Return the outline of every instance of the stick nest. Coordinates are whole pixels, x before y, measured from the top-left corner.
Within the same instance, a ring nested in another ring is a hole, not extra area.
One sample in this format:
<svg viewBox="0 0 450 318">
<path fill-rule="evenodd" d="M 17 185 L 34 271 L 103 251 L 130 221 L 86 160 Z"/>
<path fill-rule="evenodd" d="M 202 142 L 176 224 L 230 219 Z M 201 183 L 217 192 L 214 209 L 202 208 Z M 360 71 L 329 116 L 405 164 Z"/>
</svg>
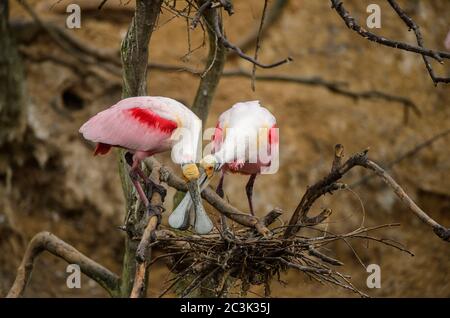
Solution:
<svg viewBox="0 0 450 318">
<path fill-rule="evenodd" d="M 168 282 L 168 286 L 161 296 L 174 289 L 181 297 L 191 297 L 201 291 L 203 295 L 207 294 L 213 297 L 221 297 L 230 296 L 233 290 L 239 290 L 239 296 L 245 296 L 252 285 L 265 285 L 265 297 L 270 296 L 270 283 L 274 277 L 281 283 L 280 274 L 290 269 L 294 269 L 303 273 L 319 283 L 335 285 L 352 291 L 363 297 L 368 297 L 350 282 L 350 276 L 341 273 L 335 269 L 344 263 L 323 253 L 319 250 L 328 244 L 341 240 L 356 239 L 373 240 L 411 254 L 400 243 L 385 239 L 374 237 L 369 234 L 374 231 L 395 226 L 400 224 L 388 224 L 374 227 L 361 227 L 349 233 L 337 235 L 323 231 L 321 236 L 311 237 L 302 237 L 298 235 L 291 238 L 284 238 L 284 226 L 272 229 L 274 235 L 270 238 L 264 238 L 258 235 L 255 230 L 247 229 L 242 229 L 235 231 L 217 231 L 210 235 L 200 236 L 187 232 L 159 230 L 157 234 L 158 240 L 154 243 L 164 248 L 167 253 L 154 259 L 152 265 L 157 259 L 167 258 L 171 272 L 175 274 Z"/>
</svg>

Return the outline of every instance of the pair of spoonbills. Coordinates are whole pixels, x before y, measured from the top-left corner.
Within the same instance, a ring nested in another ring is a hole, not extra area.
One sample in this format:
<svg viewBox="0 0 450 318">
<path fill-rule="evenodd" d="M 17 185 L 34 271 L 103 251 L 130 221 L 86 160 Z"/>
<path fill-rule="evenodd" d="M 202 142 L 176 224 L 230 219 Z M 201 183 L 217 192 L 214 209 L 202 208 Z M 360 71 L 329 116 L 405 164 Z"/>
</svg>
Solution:
<svg viewBox="0 0 450 318">
<path fill-rule="evenodd" d="M 173 228 L 185 229 L 192 223 L 196 232 L 200 234 L 209 233 L 214 226 L 201 205 L 200 191 L 205 188 L 216 171 L 221 171 L 221 177 L 216 192 L 223 197 L 223 185 L 224 177 L 227 172 L 250 175 L 246 190 L 251 215 L 254 215 L 252 196 L 254 182 L 257 175 L 270 164 L 273 148 L 278 142 L 275 117 L 257 101 L 243 102 L 236 104 L 220 115 L 212 140 L 212 154 L 206 155 L 199 163 L 204 172 L 201 176 L 196 163 L 197 153 L 200 142 L 202 126 L 199 118 L 188 108 L 175 100 L 165 97 L 142 96 L 125 99 L 90 118 L 79 130 L 86 139 L 96 143 L 94 154 L 107 154 L 112 147 L 119 147 L 126 150 L 125 157 L 130 166 L 129 175 L 141 200 L 151 214 L 159 212 L 152 208 L 139 180 L 156 190 L 161 190 L 161 186 L 155 184 L 141 171 L 141 161 L 152 155 L 172 150 L 172 160 L 181 165 L 183 175 L 187 181 L 189 192 L 169 217 L 169 223 Z M 234 151 L 240 134 L 265 138 L 266 142 L 260 144 L 267 145 L 266 160 L 249 160 L 249 143 L 245 142 L 242 151 Z M 193 204 L 195 214 L 189 213 Z"/>
</svg>

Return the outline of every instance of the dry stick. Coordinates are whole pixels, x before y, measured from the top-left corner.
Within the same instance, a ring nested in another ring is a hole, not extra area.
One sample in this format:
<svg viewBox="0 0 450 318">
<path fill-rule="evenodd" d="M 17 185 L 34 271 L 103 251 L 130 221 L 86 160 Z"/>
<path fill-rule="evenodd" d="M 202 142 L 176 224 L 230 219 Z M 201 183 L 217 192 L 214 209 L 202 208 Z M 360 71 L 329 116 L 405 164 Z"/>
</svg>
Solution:
<svg viewBox="0 0 450 318">
<path fill-rule="evenodd" d="M 383 169 L 371 160 L 365 160 L 367 161 L 360 165 L 375 172 L 378 176 L 382 178 L 384 182 L 392 188 L 397 196 L 405 203 L 416 216 L 426 224 L 433 228 L 433 231 L 442 239 L 450 242 L 450 229 L 447 229 L 438 223 L 429 216 L 415 203 L 389 174 Z"/>
<path fill-rule="evenodd" d="M 406 159 L 411 157 L 428 147 L 438 140 L 450 134 L 450 129 L 448 129 L 419 144 L 402 154 L 398 157 L 384 165 L 386 171 L 392 168 L 397 164 L 401 162 Z M 348 187 L 353 188 L 364 184 L 371 179 L 377 175 L 375 174 L 372 174 L 365 176 L 353 183 Z"/>
<path fill-rule="evenodd" d="M 419 47 L 424 47 L 424 41 L 419 27 L 394 0 L 388 0 L 388 2 L 397 14 L 404 22 L 408 27 L 409 29 L 414 31 L 416 38 L 417 43 Z M 432 67 L 428 56 L 422 55 L 423 60 L 427 70 L 435 85 L 436 85 L 440 82 L 445 83 L 450 83 L 450 77 L 445 78 L 441 77 L 437 77 Z"/>
<path fill-rule="evenodd" d="M 361 27 L 345 8 L 341 0 L 330 0 L 333 8 L 343 20 L 347 26 L 361 36 L 369 40 L 385 46 L 403 50 L 430 57 L 442 63 L 444 59 L 450 59 L 450 52 L 439 51 L 425 48 L 421 46 L 416 46 L 408 44 L 403 42 L 395 41 L 379 36 Z M 439 81 L 443 82 L 448 83 L 449 81 L 445 79 Z M 400 16 L 402 19 L 406 18 L 405 14 Z M 393 9 L 397 9 L 400 7 L 397 6 Z M 402 12 L 401 8 L 397 13 Z M 395 6 L 395 3 L 390 4 Z M 421 38 L 419 36 L 418 40 Z M 417 32 L 416 35 L 417 38 Z"/>
<path fill-rule="evenodd" d="M 276 0 L 270 7 L 267 11 L 263 26 L 261 33 L 261 39 L 265 35 L 265 31 L 275 23 L 280 17 L 284 9 L 288 5 L 289 0 Z M 245 51 L 254 45 L 259 33 L 260 28 L 257 26 L 242 40 L 236 45 L 239 47 L 244 51 Z M 229 54 L 230 57 L 235 56 L 234 51 Z"/>
<path fill-rule="evenodd" d="M 258 60 L 258 55 L 261 44 L 260 41 L 261 41 L 263 28 L 266 15 L 268 0 L 264 0 L 262 15 L 258 32 L 256 40 L 256 46 L 254 56 L 254 60 Z M 251 87 L 254 92 L 255 90 L 255 82 L 256 68 L 256 64 L 253 64 L 252 72 Z"/>
<path fill-rule="evenodd" d="M 270 236 L 271 233 L 260 219 L 252 215 L 243 213 L 231 205 L 214 192 L 215 191 L 208 187 L 201 194 L 204 199 L 213 206 L 216 210 L 230 219 L 244 226 L 256 229 L 262 236 Z M 162 165 L 154 158 L 148 158 L 144 160 L 145 165 L 150 169 L 155 169 L 159 170 L 160 176 L 160 181 L 180 191 L 187 192 L 187 186 L 183 179 L 174 174 L 170 169 Z"/>
<path fill-rule="evenodd" d="M 305 77 L 275 74 L 255 75 L 255 80 L 259 81 L 282 82 L 293 83 L 303 85 L 324 87 L 333 93 L 356 99 L 379 99 L 391 102 L 402 103 L 407 110 L 411 109 L 418 115 L 420 115 L 420 111 L 415 103 L 407 98 L 386 93 L 375 90 L 363 91 L 352 91 L 343 87 L 347 85 L 347 82 L 333 81 L 328 81 L 316 76 L 310 77 Z M 74 56 L 87 64 L 103 68 L 107 71 L 116 76 L 121 77 L 122 73 L 119 67 L 121 63 L 111 52 L 102 50 L 80 40 L 70 34 L 64 29 L 56 25 L 49 23 L 44 23 L 47 27 L 43 30 L 53 29 L 59 34 L 61 38 L 79 51 Z M 205 72 L 181 65 L 174 65 L 158 63 L 148 63 L 148 69 L 164 71 L 185 72 L 189 74 L 198 75 L 204 74 Z M 222 77 L 241 77 L 252 78 L 252 73 L 239 69 L 237 70 L 227 70 L 222 72 Z M 80 54 L 84 54 L 95 57 L 95 60 L 83 58 Z M 62 48 L 68 50 L 69 54 L 74 52 L 65 45 L 61 45 Z M 202 79 L 205 83 L 211 79 L 213 75 L 212 74 L 207 78 Z M 58 59 L 54 58 L 48 57 L 49 60 L 59 63 Z M 107 62 L 113 64 L 109 66 L 101 62 Z M 211 94 L 207 94 L 203 99 L 207 99 Z M 216 57 L 216 62 L 218 61 L 219 53 Z M 199 90 L 197 95 L 201 93 L 203 90 Z M 217 66 L 222 63 L 214 63 Z M 206 74 L 212 73 L 211 70 Z M 194 105 L 198 104 L 194 101 Z M 64 65 L 67 63 L 60 63 Z"/>
<path fill-rule="evenodd" d="M 285 229 L 284 238 L 289 238 L 296 234 L 300 229 L 302 224 L 306 224 L 308 219 L 307 215 L 313 203 L 320 197 L 325 194 L 342 188 L 343 186 L 337 183 L 347 172 L 356 166 L 361 166 L 374 172 L 380 177 L 393 189 L 395 194 L 406 204 L 417 217 L 432 228 L 436 235 L 445 241 L 450 241 L 450 230 L 445 228 L 434 220 L 418 207 L 414 202 L 389 174 L 375 163 L 367 158 L 368 149 L 349 158 L 345 163 L 338 167 L 333 166 L 332 170 L 326 177 L 307 189 L 300 202 L 294 212 L 289 222 L 289 227 Z M 335 160 L 342 148 L 338 144 L 335 148 Z"/>
<path fill-rule="evenodd" d="M 282 65 L 291 61 L 292 61 L 292 57 L 287 57 L 287 58 L 271 64 L 264 64 L 257 61 L 253 58 L 247 55 L 238 47 L 230 42 L 223 34 L 219 23 L 219 19 L 216 19 L 215 24 L 213 25 L 215 33 L 222 45 L 234 51 L 242 58 L 262 68 L 273 68 Z"/>
<path fill-rule="evenodd" d="M 218 14 L 218 9 L 209 9 L 202 13 L 203 21 L 206 26 L 208 36 L 209 48 L 208 56 L 204 72 L 202 73 L 200 82 L 199 82 L 195 98 L 191 109 L 205 124 L 214 95 L 222 74 L 226 58 L 226 49 L 218 39 L 213 29 L 213 25 L 218 22 L 221 28 L 222 26 L 222 22 Z"/>
<path fill-rule="evenodd" d="M 421 113 L 418 107 L 414 102 L 407 98 L 375 90 L 361 91 L 354 91 L 344 88 L 347 84 L 345 82 L 329 81 L 323 79 L 319 77 L 305 77 L 274 74 L 268 74 L 266 75 L 256 75 L 255 80 L 259 81 L 282 82 L 324 87 L 331 92 L 336 94 L 345 96 L 356 100 L 363 99 L 378 99 L 392 102 L 401 103 L 407 110 L 411 109 L 416 115 L 420 116 Z M 252 78 L 252 73 L 240 69 L 238 70 L 229 70 L 223 72 L 223 77 L 232 77 L 236 76 Z"/>
<path fill-rule="evenodd" d="M 42 252 L 46 251 L 64 260 L 70 264 L 76 264 L 80 266 L 80 271 L 95 281 L 107 291 L 112 297 L 116 297 L 120 295 L 119 284 L 119 277 L 101 265 L 97 263 L 54 235 L 48 232 L 40 232 L 33 237 L 27 248 L 22 261 L 18 269 L 14 283 L 7 295 L 8 298 L 15 298 L 23 296 L 26 287 L 31 277 L 35 260 Z"/>
</svg>

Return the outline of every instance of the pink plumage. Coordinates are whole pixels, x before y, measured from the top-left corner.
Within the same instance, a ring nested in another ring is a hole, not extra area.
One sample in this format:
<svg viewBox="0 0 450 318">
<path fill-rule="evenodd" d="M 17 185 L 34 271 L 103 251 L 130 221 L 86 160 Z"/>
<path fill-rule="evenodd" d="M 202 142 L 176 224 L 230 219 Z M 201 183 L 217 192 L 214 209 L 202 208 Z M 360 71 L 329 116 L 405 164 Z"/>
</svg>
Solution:
<svg viewBox="0 0 450 318">
<path fill-rule="evenodd" d="M 223 185 L 225 173 L 228 172 L 250 175 L 249 181 L 246 186 L 246 191 L 251 214 L 254 215 L 252 197 L 254 182 L 257 175 L 262 173 L 262 169 L 269 167 L 277 154 L 273 150 L 277 148 L 279 142 L 278 131 L 275 117 L 265 108 L 260 105 L 259 101 L 252 101 L 238 103 L 221 115 L 216 126 L 214 134 L 212 138 L 212 151 L 217 161 L 223 163 L 222 168 L 222 174 L 216 192 L 223 197 Z M 257 138 L 257 151 L 256 162 L 252 162 L 248 154 L 250 150 L 249 143 L 245 142 L 245 151 L 238 155 L 236 149 L 239 138 L 243 136 L 253 136 Z M 261 153 L 266 153 L 265 158 L 260 157 L 261 151 L 259 141 L 262 138 L 268 142 L 260 145 L 267 145 L 267 149 Z"/>
<path fill-rule="evenodd" d="M 259 101 L 246 102 L 238 103 L 220 116 L 216 126 L 214 134 L 212 137 L 212 153 L 218 153 L 224 147 L 235 146 L 233 142 L 227 143 L 227 129 L 236 129 L 238 133 L 240 129 L 244 133 L 248 132 L 248 128 L 258 134 L 261 128 L 270 128 L 266 130 L 267 134 L 260 137 L 267 138 L 267 151 L 269 158 L 272 154 L 271 151 L 278 142 L 278 135 L 275 117 L 265 108 L 260 106 Z M 261 168 L 265 166 L 269 166 L 270 162 L 262 163 L 259 157 L 257 162 L 248 162 L 247 158 L 222 158 L 224 162 L 222 169 L 229 172 L 249 175 L 261 173 Z M 227 152 L 234 153 L 232 150 Z"/>
<path fill-rule="evenodd" d="M 121 147 L 129 150 L 132 152 L 144 152 L 149 155 L 169 150 L 171 145 L 169 140 L 174 130 L 178 127 L 177 116 L 180 115 L 180 107 L 186 107 L 175 101 L 158 97 L 136 97 L 125 99 L 105 110 L 97 114 L 90 119 L 80 128 L 80 132 L 87 139 L 97 143 L 95 154 L 106 154 L 111 146 Z"/>
</svg>

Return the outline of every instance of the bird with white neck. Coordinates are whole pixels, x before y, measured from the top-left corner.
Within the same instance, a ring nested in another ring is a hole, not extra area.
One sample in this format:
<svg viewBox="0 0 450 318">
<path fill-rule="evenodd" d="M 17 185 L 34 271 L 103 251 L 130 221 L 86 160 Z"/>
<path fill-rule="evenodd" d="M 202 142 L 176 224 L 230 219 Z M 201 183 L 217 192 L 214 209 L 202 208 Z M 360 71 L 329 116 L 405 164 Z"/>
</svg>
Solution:
<svg viewBox="0 0 450 318">
<path fill-rule="evenodd" d="M 183 174 L 187 182 L 190 194 L 193 199 L 196 217 L 194 229 L 200 234 L 205 234 L 211 231 L 213 225 L 206 213 L 201 202 L 198 180 L 200 174 L 196 164 L 201 132 L 201 121 L 189 108 L 174 99 L 156 96 L 143 96 L 124 99 L 109 108 L 98 113 L 88 120 L 79 130 L 86 139 L 96 143 L 95 155 L 108 153 L 112 147 L 118 147 L 126 150 L 125 158 L 130 166 L 129 175 L 138 195 L 150 214 L 155 214 L 160 218 L 161 211 L 151 206 L 146 196 L 139 179 L 154 190 L 166 193 L 163 187 L 152 182 L 150 178 L 145 175 L 141 169 L 141 161 L 147 157 L 173 149 L 172 156 L 173 161 L 181 165 Z"/>
<path fill-rule="evenodd" d="M 268 109 L 262 106 L 258 100 L 238 103 L 220 115 L 212 139 L 212 152 L 201 160 L 200 165 L 205 173 L 200 177 L 201 191 L 206 187 L 216 171 L 221 171 L 221 177 L 216 192 L 223 198 L 223 185 L 225 174 L 230 173 L 237 173 L 249 176 L 246 191 L 250 213 L 255 215 L 252 197 L 255 178 L 259 174 L 268 172 L 275 160 L 278 164 L 278 131 L 275 118 Z M 191 195 L 187 194 L 169 217 L 169 224 L 173 227 L 178 228 L 181 219 L 189 220 L 189 211 L 192 205 Z"/>
</svg>

